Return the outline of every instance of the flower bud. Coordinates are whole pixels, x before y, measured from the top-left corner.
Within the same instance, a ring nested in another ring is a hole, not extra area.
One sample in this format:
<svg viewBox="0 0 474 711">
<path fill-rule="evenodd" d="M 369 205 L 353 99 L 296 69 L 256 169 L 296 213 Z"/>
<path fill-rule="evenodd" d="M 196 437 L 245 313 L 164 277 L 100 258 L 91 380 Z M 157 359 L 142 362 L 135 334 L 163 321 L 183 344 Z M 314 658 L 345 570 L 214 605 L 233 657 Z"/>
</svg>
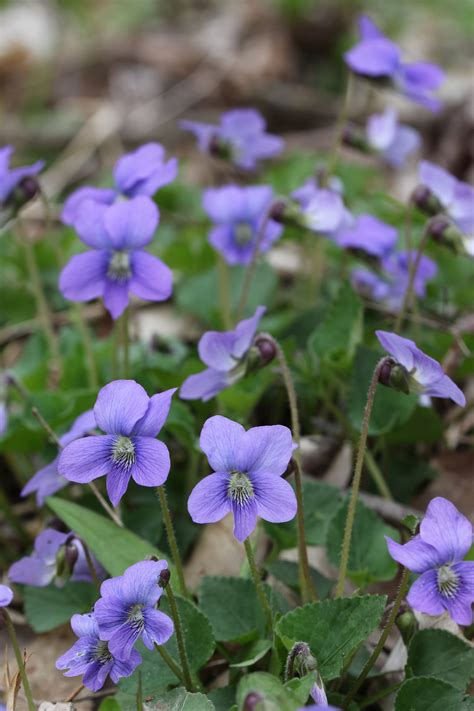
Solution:
<svg viewBox="0 0 474 711">
<path fill-rule="evenodd" d="M 345 125 L 343 132 L 343 141 L 344 145 L 345 145 L 358 150 L 364 153 L 371 153 L 371 149 L 367 141 L 362 133 L 355 127 L 351 125 Z"/>
<path fill-rule="evenodd" d="M 296 642 L 288 654 L 285 669 L 285 681 L 288 681 L 293 678 L 298 677 L 302 677 L 309 673 L 309 672 L 317 670 L 317 662 L 308 645 L 303 642 Z"/>
<path fill-rule="evenodd" d="M 230 160 L 232 157 L 232 152 L 231 147 L 228 143 L 223 141 L 219 136 L 215 135 L 210 138 L 209 145 L 209 151 L 210 155 L 223 160 Z"/>
<path fill-rule="evenodd" d="M 468 254 L 466 249 L 464 237 L 462 233 L 457 227 L 446 215 L 438 214 L 429 220 L 426 228 L 429 235 L 438 243 L 450 249 L 457 254 Z"/>
<path fill-rule="evenodd" d="M 24 205 L 35 197 L 40 192 L 40 186 L 36 176 L 25 176 L 18 184 L 8 198 L 6 204 L 10 205 L 16 213 Z"/>
<path fill-rule="evenodd" d="M 159 576 L 158 583 L 159 587 L 163 588 L 164 589 L 166 588 L 170 580 L 171 574 L 169 569 L 167 568 L 166 568 L 161 571 Z"/>
<path fill-rule="evenodd" d="M 73 540 L 67 542 L 64 549 L 64 556 L 66 567 L 70 574 L 72 574 L 75 565 L 78 559 L 79 555 L 79 551 Z"/>
<path fill-rule="evenodd" d="M 250 692 L 246 697 L 244 701 L 243 707 L 243 711 L 258 711 L 259 708 L 262 708 L 261 703 L 264 702 L 264 697 L 257 692 Z"/>
<path fill-rule="evenodd" d="M 298 466 L 296 460 L 292 457 L 289 462 L 285 471 L 282 476 L 285 480 L 294 474 Z"/>
<path fill-rule="evenodd" d="M 443 211 L 443 207 L 437 197 L 433 194 L 429 188 L 424 185 L 418 185 L 414 190 L 411 196 L 411 201 L 421 210 L 426 214 L 433 215 Z"/>
<path fill-rule="evenodd" d="M 381 384 L 407 394 L 410 394 L 410 377 L 406 368 L 392 359 L 387 358 L 381 368 L 379 374 L 379 381 Z"/>
<path fill-rule="evenodd" d="M 254 347 L 258 350 L 260 358 L 260 363 L 262 367 L 270 363 L 275 357 L 277 352 L 275 342 L 269 335 L 265 334 L 258 334 L 254 341 Z"/>
<path fill-rule="evenodd" d="M 413 637 L 418 630 L 418 623 L 414 614 L 411 609 L 407 609 L 401 612 L 396 619 L 396 624 L 399 630 L 403 640 L 406 646 L 410 642 Z"/>
</svg>

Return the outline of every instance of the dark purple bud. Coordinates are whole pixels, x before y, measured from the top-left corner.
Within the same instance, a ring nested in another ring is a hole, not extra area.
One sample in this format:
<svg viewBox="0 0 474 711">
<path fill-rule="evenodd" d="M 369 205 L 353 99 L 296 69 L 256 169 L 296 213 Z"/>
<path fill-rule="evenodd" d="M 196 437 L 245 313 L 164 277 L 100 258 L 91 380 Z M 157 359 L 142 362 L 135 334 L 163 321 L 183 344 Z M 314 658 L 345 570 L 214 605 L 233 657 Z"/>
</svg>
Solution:
<svg viewBox="0 0 474 711">
<path fill-rule="evenodd" d="M 344 145 L 357 149 L 364 153 L 370 153 L 371 149 L 367 141 L 362 133 L 355 126 L 349 125 L 345 125 L 343 132 L 343 141 Z"/>
<path fill-rule="evenodd" d="M 18 185 L 17 190 L 21 191 L 24 198 L 25 203 L 34 198 L 38 194 L 40 190 L 40 186 L 38 181 L 35 176 L 27 176 L 22 179 Z"/>
<path fill-rule="evenodd" d="M 285 480 L 294 474 L 298 466 L 296 460 L 292 457 L 289 462 L 287 468 L 282 476 Z"/>
<path fill-rule="evenodd" d="M 465 254 L 466 252 L 462 233 L 457 227 L 446 215 L 438 214 L 429 220 L 426 229 L 429 235 L 438 243 L 447 247 L 457 254 Z"/>
<path fill-rule="evenodd" d="M 431 215 L 435 215 L 443 210 L 443 206 L 429 188 L 424 185 L 418 185 L 414 190 L 411 196 L 411 201 L 421 210 L 426 214 Z"/>
<path fill-rule="evenodd" d="M 279 223 L 285 223 L 285 211 L 287 207 L 287 200 L 281 198 L 274 201 L 270 208 L 269 213 L 269 218 Z"/>
<path fill-rule="evenodd" d="M 296 677 L 300 678 L 313 671 L 317 671 L 317 662 L 311 651 L 309 646 L 303 642 L 296 642 L 290 651 L 287 658 L 285 668 L 285 681 L 288 681 Z"/>
<path fill-rule="evenodd" d="M 382 366 L 379 373 L 379 382 L 384 385 L 406 394 L 410 394 L 410 377 L 408 372 L 404 366 L 391 359 L 387 359 Z"/>
<path fill-rule="evenodd" d="M 170 580 L 170 575 L 171 577 L 170 571 L 167 567 L 161 571 L 158 582 L 159 587 L 163 588 L 164 589 L 166 588 Z"/>
<path fill-rule="evenodd" d="M 246 697 L 244 701 L 243 707 L 243 711 L 256 711 L 259 704 L 264 701 L 264 697 L 257 692 L 250 692 Z"/>
<path fill-rule="evenodd" d="M 261 366 L 264 366 L 270 363 L 276 356 L 277 351 L 276 347 L 275 342 L 272 337 L 266 334 L 258 334 L 254 341 L 254 345 L 257 349 L 259 353 Z"/>
<path fill-rule="evenodd" d="M 216 135 L 213 135 L 209 142 L 209 153 L 213 156 L 221 159 L 228 160 L 232 158 L 232 152 L 230 144 L 224 141 Z"/>
<path fill-rule="evenodd" d="M 79 556 L 79 551 L 77 547 L 73 541 L 71 541 L 66 543 L 65 548 L 64 557 L 67 570 L 72 574 L 75 565 Z"/>
<path fill-rule="evenodd" d="M 387 358 L 384 362 L 379 372 L 379 382 L 386 386 L 390 386 L 390 377 L 392 369 L 396 363 L 393 359 Z"/>
</svg>

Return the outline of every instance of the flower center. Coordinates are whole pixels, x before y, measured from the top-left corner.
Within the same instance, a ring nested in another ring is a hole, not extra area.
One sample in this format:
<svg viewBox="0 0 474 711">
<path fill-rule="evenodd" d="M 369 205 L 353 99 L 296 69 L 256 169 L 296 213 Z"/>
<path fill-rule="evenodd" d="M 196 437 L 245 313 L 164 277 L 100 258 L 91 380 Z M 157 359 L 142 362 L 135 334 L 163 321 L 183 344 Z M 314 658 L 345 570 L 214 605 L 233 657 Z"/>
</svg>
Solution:
<svg viewBox="0 0 474 711">
<path fill-rule="evenodd" d="M 95 652 L 93 656 L 94 660 L 99 662 L 102 666 L 113 659 L 113 655 L 109 652 L 108 643 L 105 641 L 98 640 L 97 645 Z"/>
<path fill-rule="evenodd" d="M 252 499 L 254 498 L 254 491 L 253 486 L 248 476 L 241 472 L 235 471 L 231 473 L 231 477 L 228 486 L 228 495 L 231 500 L 242 506 L 248 503 Z"/>
<path fill-rule="evenodd" d="M 112 280 L 120 282 L 122 281 L 126 281 L 131 277 L 130 254 L 126 251 L 114 251 L 110 259 L 107 272 L 107 277 Z"/>
<path fill-rule="evenodd" d="M 449 565 L 444 565 L 439 568 L 437 578 L 438 591 L 444 596 L 450 598 L 454 597 L 459 586 L 459 580 L 458 576 Z"/>
<path fill-rule="evenodd" d="M 132 626 L 139 628 L 143 628 L 144 624 L 143 610 L 144 604 L 138 603 L 129 608 L 128 613 L 128 620 Z"/>
<path fill-rule="evenodd" d="M 112 460 L 121 466 L 128 469 L 135 463 L 135 448 L 133 442 L 129 437 L 119 436 L 114 443 L 112 449 Z"/>
<path fill-rule="evenodd" d="M 244 247 L 248 245 L 252 241 L 254 236 L 254 232 L 250 224 L 246 223 L 238 223 L 235 227 L 235 240 L 238 245 Z"/>
</svg>

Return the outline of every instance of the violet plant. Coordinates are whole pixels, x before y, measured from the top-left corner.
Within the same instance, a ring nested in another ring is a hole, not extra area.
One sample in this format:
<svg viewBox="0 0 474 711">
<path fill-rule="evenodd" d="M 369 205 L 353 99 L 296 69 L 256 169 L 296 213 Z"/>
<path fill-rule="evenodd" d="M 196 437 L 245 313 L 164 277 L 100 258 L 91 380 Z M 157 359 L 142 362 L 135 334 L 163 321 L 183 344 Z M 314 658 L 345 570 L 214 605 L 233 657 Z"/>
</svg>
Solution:
<svg viewBox="0 0 474 711">
<path fill-rule="evenodd" d="M 199 150 L 228 163 L 208 163 L 202 190 L 177 177 L 178 161 L 153 141 L 119 157 L 113 169 L 114 187 L 81 186 L 51 211 L 66 227 L 43 218 L 42 232 L 21 234 L 37 309 L 32 324 L 17 324 L 24 343 L 4 352 L 8 371 L 1 379 L 0 446 L 8 475 L 0 492 L 0 567 L 11 587 L 0 583 L 0 620 L 5 622 L 29 711 L 37 707 L 29 653 L 23 655 L 14 629 L 20 604 L 32 629 L 43 633 L 68 622 L 77 639 L 56 660 L 57 673 L 75 679 L 67 702 L 99 692 L 118 710 L 179 707 L 236 711 L 319 709 L 420 711 L 439 701 L 447 709 L 467 708 L 471 673 L 474 588 L 473 528 L 466 515 L 470 506 L 453 486 L 451 500 L 437 494 L 450 484 L 445 471 L 433 485 L 434 468 L 454 453 L 462 458 L 472 445 L 472 264 L 465 259 L 474 229 L 474 188 L 433 163 L 421 160 L 417 185 L 407 173 L 408 198 L 404 203 L 387 193 L 383 163 L 402 171 L 414 153 L 422 150 L 421 135 L 386 104 L 364 118 L 365 132 L 350 122 L 353 74 L 379 87 L 392 87 L 417 104 L 435 111 L 441 108 L 436 93 L 445 76 L 437 64 L 406 62 L 399 46 L 366 17 L 359 18 L 360 41 L 340 58 L 352 76 L 321 171 L 317 155 L 282 158 L 284 139 L 268 132 L 265 117 L 255 109 L 232 109 L 210 124 L 181 120 L 179 126 L 196 137 Z M 0 149 L 0 202 L 18 234 L 24 229 L 22 207 L 40 189 L 42 161 L 25 168 L 10 169 L 11 146 Z M 360 167 L 342 152 L 345 144 L 369 154 L 370 168 Z M 392 658 L 408 660 L 393 679 Z M 56 271 L 47 255 L 54 242 L 58 250 Z M 83 312 L 67 303 L 98 300 Z M 12 506 L 11 492 L 34 498 Z M 164 335 L 169 313 L 175 331 Z M 60 293 L 51 294 L 58 270 Z M 6 328 L 5 343 L 19 339 Z"/>
</svg>

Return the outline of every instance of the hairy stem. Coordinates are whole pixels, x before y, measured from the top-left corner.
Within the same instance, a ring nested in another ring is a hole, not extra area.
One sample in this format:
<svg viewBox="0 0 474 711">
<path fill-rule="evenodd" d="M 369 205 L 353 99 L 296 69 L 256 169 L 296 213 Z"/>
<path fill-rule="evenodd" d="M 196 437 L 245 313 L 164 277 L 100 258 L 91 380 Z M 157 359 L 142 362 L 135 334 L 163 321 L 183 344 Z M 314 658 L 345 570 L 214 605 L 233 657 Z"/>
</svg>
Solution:
<svg viewBox="0 0 474 711">
<path fill-rule="evenodd" d="M 221 312 L 222 323 L 225 330 L 230 330 L 232 327 L 232 314 L 229 284 L 230 276 L 228 266 L 222 255 L 218 254 L 217 261 L 218 281 L 219 304 Z"/>
<path fill-rule="evenodd" d="M 402 602 L 407 592 L 410 571 L 404 567 L 395 600 L 385 627 L 373 652 L 366 663 L 362 671 L 352 687 L 345 701 L 345 708 L 347 708 L 350 702 L 354 697 L 362 684 L 365 680 L 379 656 L 395 622 Z"/>
<path fill-rule="evenodd" d="M 263 216 L 256 235 L 254 247 L 251 259 L 248 265 L 244 276 L 241 294 L 237 310 L 236 323 L 237 323 L 243 318 L 248 299 L 253 278 L 256 268 L 261 246 L 270 217 L 271 211 L 273 204 L 267 210 Z"/>
<path fill-rule="evenodd" d="M 414 292 L 414 285 L 416 276 L 427 241 L 428 237 L 428 231 L 425 229 L 418 246 L 414 260 L 410 260 L 409 278 L 408 283 L 400 310 L 397 317 L 394 328 L 395 333 L 399 333 L 403 325 L 405 317 L 411 306 L 412 301 L 415 295 Z"/>
<path fill-rule="evenodd" d="M 88 325 L 84 317 L 81 305 L 74 303 L 73 308 L 74 317 L 78 328 L 81 334 L 86 359 L 89 384 L 91 388 L 96 389 L 98 388 L 98 375 L 97 366 L 94 353 L 92 340 Z"/>
<path fill-rule="evenodd" d="M 381 368 L 387 360 L 386 356 L 379 361 L 374 370 L 369 387 L 364 413 L 357 454 L 350 498 L 345 525 L 339 569 L 338 579 L 335 591 L 335 598 L 341 597 L 344 591 L 344 587 L 349 559 L 352 533 L 355 517 L 357 503 L 366 451 L 366 447 L 370 418 Z"/>
<path fill-rule="evenodd" d="M 279 343 L 272 339 L 275 345 L 278 360 L 280 365 L 289 403 L 293 438 L 297 446 L 293 455 L 296 464 L 295 471 L 295 491 L 297 502 L 297 534 L 299 569 L 300 586 L 302 598 L 305 602 L 309 600 L 317 601 L 317 591 L 311 574 L 307 552 L 304 519 L 304 509 L 302 489 L 301 464 L 301 457 L 300 446 L 301 442 L 299 417 L 296 393 L 290 370 L 284 353 Z"/>
<path fill-rule="evenodd" d="M 257 593 L 265 616 L 267 629 L 269 633 L 273 633 L 273 616 L 270 604 L 264 589 L 260 573 L 258 569 L 250 541 L 247 537 L 244 541 L 244 546 L 251 573 L 255 584 Z"/>
<path fill-rule="evenodd" d="M 3 614 L 8 635 L 12 645 L 17 663 L 29 711 L 36 711 L 36 706 L 33 699 L 23 657 L 21 653 L 13 623 L 9 614 L 5 608 L 3 610 Z"/>
<path fill-rule="evenodd" d="M 164 485 L 157 487 L 157 491 L 164 520 L 169 546 L 171 550 L 173 561 L 177 572 L 180 590 L 184 596 L 189 597 L 189 593 L 185 581 L 182 562 L 175 534 L 165 488 Z"/>
<path fill-rule="evenodd" d="M 184 676 L 183 671 L 166 650 L 164 646 L 155 644 L 155 648 L 170 669 L 178 678 L 185 686 Z"/>
<path fill-rule="evenodd" d="M 175 631 L 179 655 L 183 672 L 183 676 L 186 688 L 192 692 L 194 688 L 190 670 L 188 658 L 184 640 L 184 635 L 180 616 L 175 596 L 171 584 L 167 583 L 166 590 L 168 600 L 175 627 Z"/>
</svg>

